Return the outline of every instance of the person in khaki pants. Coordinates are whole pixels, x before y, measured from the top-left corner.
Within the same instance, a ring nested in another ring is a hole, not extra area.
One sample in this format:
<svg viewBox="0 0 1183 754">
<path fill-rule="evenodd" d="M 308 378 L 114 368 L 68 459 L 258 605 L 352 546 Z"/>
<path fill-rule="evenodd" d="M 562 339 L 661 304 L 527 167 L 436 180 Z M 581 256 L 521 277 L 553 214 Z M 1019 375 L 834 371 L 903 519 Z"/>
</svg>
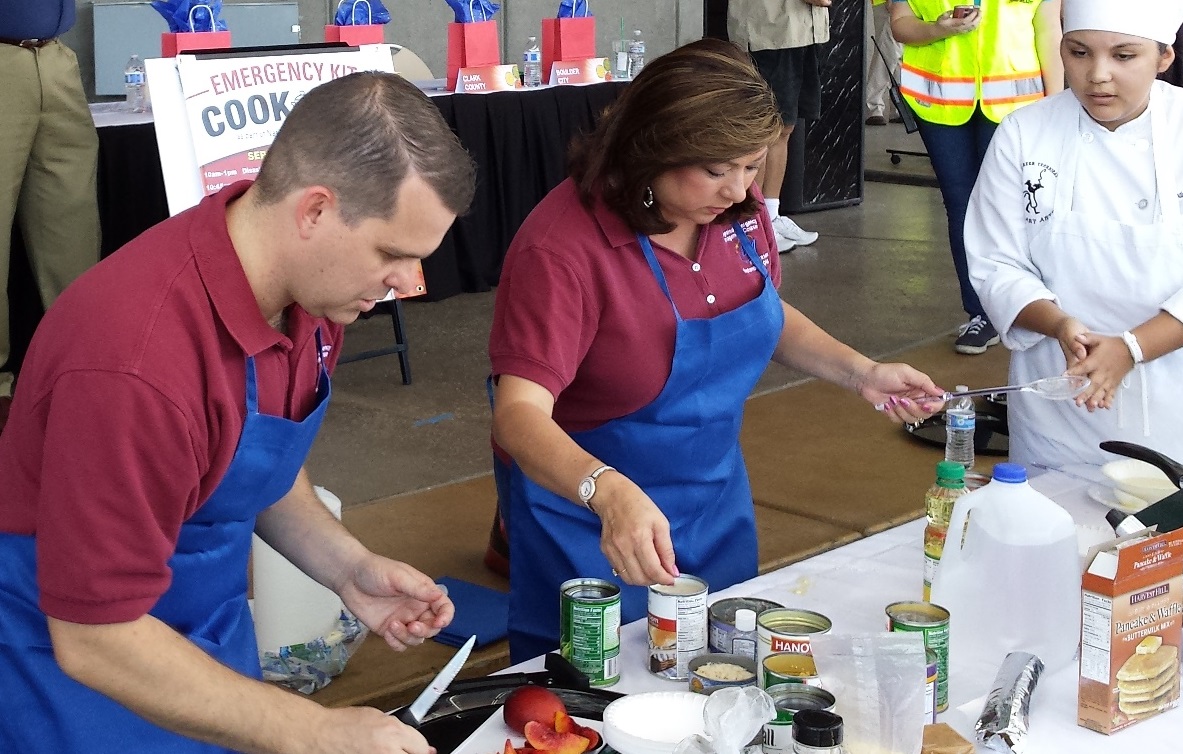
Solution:
<svg viewBox="0 0 1183 754">
<path fill-rule="evenodd" d="M 73 0 L 47 0 L 35 3 L 0 0 L 0 70 L 4 71 L 5 84 L 0 87 L 0 219 L 0 430 L 6 420 L 15 379 L 8 361 L 11 354 L 7 284 L 9 273 L 11 229 L 15 223 L 24 240 L 43 305 L 48 308 L 69 283 L 99 259 L 99 226 L 96 185 L 98 139 L 82 87 L 75 53 L 56 39 L 73 25 L 76 10 Z"/>
</svg>

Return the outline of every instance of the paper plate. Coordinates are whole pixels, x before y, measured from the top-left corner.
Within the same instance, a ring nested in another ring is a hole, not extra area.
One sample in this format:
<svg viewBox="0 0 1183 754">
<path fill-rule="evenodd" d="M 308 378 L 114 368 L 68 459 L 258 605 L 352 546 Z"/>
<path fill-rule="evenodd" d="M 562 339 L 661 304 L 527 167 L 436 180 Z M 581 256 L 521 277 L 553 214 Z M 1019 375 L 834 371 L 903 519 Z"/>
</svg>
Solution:
<svg viewBox="0 0 1183 754">
<path fill-rule="evenodd" d="M 1087 490 L 1088 496 L 1093 500 L 1107 507 L 1127 513 L 1137 513 L 1149 505 L 1145 502 L 1131 496 L 1127 498 L 1129 502 L 1119 500 L 1112 488 L 1102 484 L 1092 484 Z M 1135 500 L 1139 501 L 1134 504 L 1130 503 Z"/>
<path fill-rule="evenodd" d="M 507 738 L 514 748 L 529 747 L 523 735 L 510 728 L 505 722 L 502 707 L 497 710 L 457 747 L 453 750 L 453 754 L 502 754 Z M 600 734 L 601 740 L 599 747 L 589 751 L 593 754 L 603 748 L 603 721 L 574 716 L 573 720 L 581 726 L 592 728 Z"/>
<path fill-rule="evenodd" d="M 665 754 L 672 751 L 681 740 L 693 734 L 705 734 L 703 711 L 708 696 L 688 692 L 648 692 L 628 695 L 611 703 L 604 711 L 604 739 L 608 746 L 617 751 L 632 754 Z"/>
</svg>

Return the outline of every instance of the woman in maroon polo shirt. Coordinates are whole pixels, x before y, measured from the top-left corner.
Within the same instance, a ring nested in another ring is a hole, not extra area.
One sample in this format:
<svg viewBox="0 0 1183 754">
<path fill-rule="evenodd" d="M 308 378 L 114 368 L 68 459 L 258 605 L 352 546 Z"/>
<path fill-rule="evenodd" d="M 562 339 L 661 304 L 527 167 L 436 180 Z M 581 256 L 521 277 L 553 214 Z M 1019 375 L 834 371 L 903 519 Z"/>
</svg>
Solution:
<svg viewBox="0 0 1183 754">
<path fill-rule="evenodd" d="M 672 583 L 681 570 L 701 577 L 718 590 L 756 575 L 756 534 L 750 488 L 738 441 L 743 404 L 770 359 L 850 388 L 870 403 L 887 403 L 891 419 L 915 421 L 928 415 L 906 396 L 941 393 L 928 377 L 906 365 L 877 363 L 835 340 L 779 298 L 780 269 L 771 223 L 752 181 L 782 126 L 773 95 L 747 56 L 730 43 L 703 39 L 659 58 L 645 68 L 574 151 L 571 178 L 554 189 L 527 218 L 506 255 L 489 346 L 496 391 L 492 432 L 509 466 L 500 507 L 511 546 L 510 646 L 516 663 L 557 647 L 559 587 L 576 576 L 615 579 L 622 585 L 622 620 L 628 622 L 646 614 L 646 584 Z"/>
</svg>

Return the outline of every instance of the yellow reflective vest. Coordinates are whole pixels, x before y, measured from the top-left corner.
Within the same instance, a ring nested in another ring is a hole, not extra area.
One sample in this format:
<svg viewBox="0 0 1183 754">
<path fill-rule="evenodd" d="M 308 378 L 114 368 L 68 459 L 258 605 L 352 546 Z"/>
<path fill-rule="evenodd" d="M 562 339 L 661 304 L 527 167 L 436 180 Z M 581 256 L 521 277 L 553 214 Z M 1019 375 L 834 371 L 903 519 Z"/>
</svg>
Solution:
<svg viewBox="0 0 1183 754">
<path fill-rule="evenodd" d="M 996 122 L 1020 106 L 1044 97 L 1044 86 L 1036 48 L 1034 22 L 1041 0 L 980 0 L 981 22 L 976 30 L 921 45 L 903 44 L 900 84 L 901 93 L 919 117 L 926 121 L 944 125 L 966 124 L 979 104 L 986 117 Z M 968 4 L 966 0 L 906 0 L 917 18 L 931 23 L 957 4 Z"/>
</svg>

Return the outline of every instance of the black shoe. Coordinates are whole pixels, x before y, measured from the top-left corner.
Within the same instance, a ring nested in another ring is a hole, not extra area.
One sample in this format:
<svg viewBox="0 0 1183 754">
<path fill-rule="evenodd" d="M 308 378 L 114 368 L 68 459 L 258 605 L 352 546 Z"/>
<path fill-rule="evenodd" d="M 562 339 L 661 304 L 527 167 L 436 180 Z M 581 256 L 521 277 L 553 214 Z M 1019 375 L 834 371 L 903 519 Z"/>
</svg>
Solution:
<svg viewBox="0 0 1183 754">
<path fill-rule="evenodd" d="M 955 342 L 955 350 L 963 354 L 976 355 L 984 353 L 989 347 L 1000 343 L 1000 337 L 991 323 L 984 316 L 978 315 L 973 317 L 970 321 L 959 328 L 959 336 Z"/>
<path fill-rule="evenodd" d="M 888 122 L 887 118 L 882 115 L 871 115 L 865 119 L 865 125 L 872 126 L 886 126 Z"/>
</svg>

